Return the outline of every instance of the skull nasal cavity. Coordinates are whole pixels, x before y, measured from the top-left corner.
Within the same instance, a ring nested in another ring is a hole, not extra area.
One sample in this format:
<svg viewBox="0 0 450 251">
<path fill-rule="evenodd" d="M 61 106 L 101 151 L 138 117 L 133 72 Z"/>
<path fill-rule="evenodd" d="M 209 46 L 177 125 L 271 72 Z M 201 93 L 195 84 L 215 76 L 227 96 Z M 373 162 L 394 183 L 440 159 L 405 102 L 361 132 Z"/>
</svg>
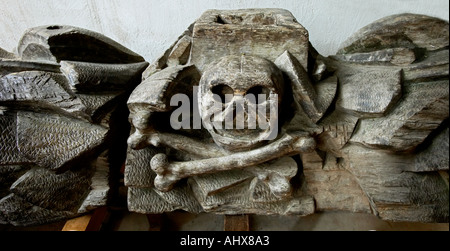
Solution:
<svg viewBox="0 0 450 251">
<path fill-rule="evenodd" d="M 220 100 L 215 100 L 224 103 L 226 102 L 225 97 L 226 94 L 230 94 L 233 95 L 234 93 L 233 89 L 227 85 L 225 84 L 220 84 L 213 87 L 212 88 L 212 93 L 218 95 L 218 98 L 219 96 Z M 217 96 L 214 97 L 217 98 Z"/>
</svg>

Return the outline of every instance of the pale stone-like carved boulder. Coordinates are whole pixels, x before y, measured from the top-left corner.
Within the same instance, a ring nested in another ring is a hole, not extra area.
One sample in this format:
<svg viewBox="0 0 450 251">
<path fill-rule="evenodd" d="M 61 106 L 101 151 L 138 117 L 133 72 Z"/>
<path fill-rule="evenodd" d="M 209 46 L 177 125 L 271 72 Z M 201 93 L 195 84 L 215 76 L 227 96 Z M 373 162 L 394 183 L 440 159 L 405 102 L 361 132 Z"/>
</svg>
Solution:
<svg viewBox="0 0 450 251">
<path fill-rule="evenodd" d="M 44 26 L 27 30 L 19 43 L 17 55 L 0 50 L 0 181 L 0 223 L 23 226 L 41 224 L 70 218 L 109 204 L 114 195 L 114 186 L 120 164 L 125 158 L 126 135 L 122 136 L 119 132 L 124 129 L 129 130 L 125 105 L 130 92 L 138 84 L 142 72 L 148 65 L 143 58 L 101 34 L 70 26 Z"/>
<path fill-rule="evenodd" d="M 428 16 L 415 14 L 399 14 L 380 19 L 372 23 L 361 29 L 345 41 L 339 50 L 338 55 L 343 54 L 370 52 L 378 51 L 382 49 L 400 48 L 401 49 L 420 49 L 430 51 L 439 50 L 449 46 L 449 31 L 448 22 L 440 19 Z"/>
<path fill-rule="evenodd" d="M 125 178 L 129 190 L 128 203 L 129 210 L 144 213 L 159 213 L 180 209 L 196 213 L 203 211 L 222 214 L 287 214 L 308 215 L 317 211 L 336 210 L 373 213 L 386 220 L 401 221 L 448 222 L 448 132 L 448 22 L 425 16 L 406 14 L 387 17 L 362 29 L 344 43 L 337 55 L 326 58 L 317 53 L 308 41 L 308 33 L 288 11 L 274 9 L 251 9 L 247 10 L 209 10 L 193 23 L 164 54 L 145 70 L 142 83 L 134 91 L 128 101 L 132 130 L 130 135 Z M 256 129 L 248 120 L 241 124 L 238 114 L 242 111 L 245 119 L 259 117 L 264 113 L 252 113 L 252 104 L 259 101 L 247 97 L 248 93 L 266 96 L 265 107 L 278 103 L 278 113 L 265 117 L 269 123 L 271 117 L 277 118 L 277 133 L 275 138 L 261 137 L 266 131 Z M 180 99 L 172 103 L 171 99 L 181 93 L 192 102 L 187 105 Z M 228 128 L 224 117 L 232 118 Z M 269 102 L 275 95 L 279 102 Z M 172 122 L 179 123 L 175 129 Z"/>
<path fill-rule="evenodd" d="M 344 86 L 350 73 L 347 68 L 355 65 L 373 67 L 381 69 L 386 67 L 401 72 L 401 95 L 392 95 L 376 96 L 380 91 L 370 92 L 366 99 L 375 100 L 391 99 L 392 105 L 387 106 L 382 116 L 373 115 L 365 116 L 357 115 L 360 119 L 347 145 L 341 148 L 338 155 L 340 165 L 353 174 L 369 199 L 372 212 L 383 219 L 397 221 L 448 222 L 449 213 L 448 182 L 448 137 L 444 137 L 448 133 L 449 93 L 448 22 L 434 18 L 420 15 L 403 14 L 384 18 L 362 29 L 346 42 L 337 56 L 330 57 L 336 60 L 333 64 Z M 389 60 L 379 60 L 380 50 L 398 52 L 408 50 L 414 54 L 402 53 L 394 56 Z"/>
</svg>

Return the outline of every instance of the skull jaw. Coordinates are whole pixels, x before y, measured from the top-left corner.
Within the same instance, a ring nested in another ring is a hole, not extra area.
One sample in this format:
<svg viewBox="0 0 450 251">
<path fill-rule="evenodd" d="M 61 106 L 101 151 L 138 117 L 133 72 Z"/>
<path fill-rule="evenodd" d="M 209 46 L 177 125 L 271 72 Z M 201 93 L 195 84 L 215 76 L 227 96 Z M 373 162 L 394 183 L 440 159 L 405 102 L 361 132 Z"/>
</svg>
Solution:
<svg viewBox="0 0 450 251">
<path fill-rule="evenodd" d="M 241 133 L 238 133 L 234 130 L 217 130 L 213 127 L 209 131 L 215 143 L 226 150 L 233 152 L 241 152 L 251 150 L 259 147 L 263 145 L 267 139 L 270 133 L 270 129 L 258 133 L 253 130 L 244 130 L 248 132 L 244 138 Z"/>
</svg>

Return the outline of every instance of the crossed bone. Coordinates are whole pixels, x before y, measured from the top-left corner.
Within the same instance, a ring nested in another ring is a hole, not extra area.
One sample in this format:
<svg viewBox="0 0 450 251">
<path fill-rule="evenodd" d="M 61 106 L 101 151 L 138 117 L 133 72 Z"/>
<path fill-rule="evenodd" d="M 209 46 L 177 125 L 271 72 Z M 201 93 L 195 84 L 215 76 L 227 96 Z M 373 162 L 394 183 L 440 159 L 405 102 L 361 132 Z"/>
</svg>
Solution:
<svg viewBox="0 0 450 251">
<path fill-rule="evenodd" d="M 149 145 L 159 146 L 161 144 L 188 153 L 193 156 L 194 160 L 181 162 L 169 162 L 168 157 L 164 154 L 156 154 L 152 159 L 150 164 L 152 169 L 157 175 L 154 182 L 155 188 L 163 192 L 170 191 L 176 182 L 184 178 L 199 175 L 244 168 L 255 166 L 285 156 L 290 156 L 305 152 L 310 152 L 315 148 L 316 144 L 314 139 L 306 133 L 299 132 L 289 133 L 284 133 L 280 138 L 265 146 L 252 150 L 236 153 L 231 153 L 215 145 L 201 142 L 182 136 L 173 134 L 156 132 L 146 135 L 140 135 L 138 131 L 129 141 L 137 140 L 144 141 Z M 288 193 L 287 189 L 288 185 L 278 184 L 271 184 L 275 187 L 285 187 L 277 192 L 280 195 Z M 289 179 L 283 181 L 289 183 Z"/>
</svg>

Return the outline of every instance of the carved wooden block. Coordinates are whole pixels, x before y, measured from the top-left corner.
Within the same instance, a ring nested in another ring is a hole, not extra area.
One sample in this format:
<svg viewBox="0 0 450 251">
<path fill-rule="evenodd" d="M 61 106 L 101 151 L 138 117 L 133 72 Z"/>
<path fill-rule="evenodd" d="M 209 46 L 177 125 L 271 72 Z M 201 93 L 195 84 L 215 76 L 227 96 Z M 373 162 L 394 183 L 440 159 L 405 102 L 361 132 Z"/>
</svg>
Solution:
<svg viewBox="0 0 450 251">
<path fill-rule="evenodd" d="M 131 90 L 138 84 L 142 72 L 148 65 L 143 58 L 127 49 L 103 35 L 75 27 L 54 25 L 33 28 L 26 31 L 18 45 L 16 54 L 0 51 L 0 181 L 0 223 L 24 226 L 49 223 L 74 217 L 108 205 L 112 196 L 110 184 L 115 184 L 111 179 L 122 163 L 115 162 L 125 159 L 125 152 L 115 155 L 125 143 L 125 138 L 119 135 L 120 128 L 127 128 L 126 100 Z"/>
<path fill-rule="evenodd" d="M 308 64 L 308 46 L 309 36 L 307 30 L 298 23 L 289 11 L 280 9 L 246 9 L 242 10 L 208 10 L 194 23 L 192 37 L 193 38 L 190 62 L 196 66 L 202 73 L 206 65 L 218 58 L 228 55 L 251 55 L 260 56 L 273 61 L 286 50 L 293 54 L 305 69 Z"/>
<path fill-rule="evenodd" d="M 336 55 L 323 58 L 310 43 L 307 30 L 297 22 L 289 11 L 278 9 L 250 9 L 246 10 L 209 10 L 193 24 L 150 66 L 140 56 L 98 33 L 68 26 L 43 26 L 28 30 L 19 43 L 16 54 L 0 50 L 0 223 L 19 225 L 41 224 L 73 217 L 107 205 L 120 167 L 125 163 L 124 182 L 128 190 L 127 203 L 130 211 L 146 214 L 157 214 L 178 210 L 196 213 L 204 212 L 229 215 L 253 214 L 270 215 L 311 215 L 318 211 L 337 210 L 372 213 L 385 220 L 420 222 L 449 222 L 448 147 L 449 92 L 448 22 L 427 16 L 407 14 L 386 17 L 363 28 L 347 40 Z"/>
<path fill-rule="evenodd" d="M 124 173 L 135 180 L 142 171 L 142 164 L 132 164 L 140 151 L 151 164 L 144 165 L 146 171 L 153 170 L 153 175 L 144 174 L 155 181 L 136 180 L 129 184 L 131 195 L 128 199 L 130 211 L 156 213 L 181 209 L 193 212 L 200 211 L 230 215 L 249 214 L 285 214 L 308 215 L 317 211 L 336 210 L 373 213 L 386 220 L 403 221 L 448 222 L 448 183 L 441 171 L 448 172 L 448 98 L 448 22 L 425 16 L 407 14 L 386 17 L 362 29 L 346 41 L 337 55 L 326 58 L 317 53 L 308 41 L 308 33 L 287 11 L 270 9 L 207 11 L 154 63 L 144 72 L 143 81 L 134 91 L 128 101 L 133 129 L 128 140 L 130 161 Z M 266 130 L 257 127 L 248 120 L 263 117 L 266 122 L 277 120 L 276 136 L 271 138 Z M 261 93 L 265 108 L 277 107 L 276 114 L 253 112 Z M 179 93 L 190 100 L 186 106 L 181 99 L 171 102 Z M 144 153 L 156 147 L 163 150 L 150 156 Z M 198 202 L 196 207 L 187 206 L 190 199 Z M 254 100 L 248 94 L 257 94 Z"/>
</svg>

